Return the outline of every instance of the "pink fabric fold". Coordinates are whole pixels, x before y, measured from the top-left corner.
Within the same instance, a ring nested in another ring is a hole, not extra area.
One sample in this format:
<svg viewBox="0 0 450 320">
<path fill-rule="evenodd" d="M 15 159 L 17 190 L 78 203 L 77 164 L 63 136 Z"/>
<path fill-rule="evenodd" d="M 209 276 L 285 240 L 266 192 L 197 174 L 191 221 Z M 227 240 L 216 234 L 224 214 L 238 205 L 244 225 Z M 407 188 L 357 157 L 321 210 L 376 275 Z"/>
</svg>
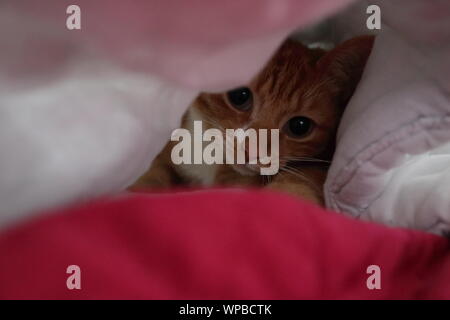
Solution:
<svg viewBox="0 0 450 320">
<path fill-rule="evenodd" d="M 450 254 L 448 241 L 440 237 L 410 230 L 389 228 L 354 220 L 281 194 L 229 190 L 217 190 L 161 195 L 144 194 L 105 200 L 57 212 L 0 235 L 0 299 L 7 299 L 371 299 L 448 299 L 450 295 Z M 69 290 L 65 283 L 71 274 L 65 273 L 69 265 L 78 265 L 81 271 L 81 290 Z M 368 289 L 367 282 L 373 271 L 367 271 L 371 265 L 378 265 L 381 289 Z"/>
</svg>

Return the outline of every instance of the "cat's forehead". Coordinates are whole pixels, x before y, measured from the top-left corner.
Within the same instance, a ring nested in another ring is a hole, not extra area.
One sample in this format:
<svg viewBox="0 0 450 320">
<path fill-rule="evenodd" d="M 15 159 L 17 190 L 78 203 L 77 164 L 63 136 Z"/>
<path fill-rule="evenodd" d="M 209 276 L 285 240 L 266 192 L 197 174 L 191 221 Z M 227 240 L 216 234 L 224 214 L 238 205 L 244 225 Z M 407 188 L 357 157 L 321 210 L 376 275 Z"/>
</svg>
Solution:
<svg viewBox="0 0 450 320">
<path fill-rule="evenodd" d="M 289 40 L 282 45 L 262 70 L 255 78 L 252 82 L 251 86 L 255 93 L 262 98 L 281 99 L 289 99 L 293 95 L 312 85 L 311 81 L 315 78 L 314 71 L 314 66 L 318 58 L 323 53 L 318 51 L 308 49 L 300 43 Z"/>
<path fill-rule="evenodd" d="M 265 73 L 272 72 L 277 70 L 286 72 L 290 70 L 289 69 L 297 67 L 298 68 L 303 68 L 310 63 L 310 53 L 307 48 L 300 43 L 289 40 L 282 44 L 281 46 L 271 58 L 258 76 L 260 78 L 268 74 Z"/>
</svg>

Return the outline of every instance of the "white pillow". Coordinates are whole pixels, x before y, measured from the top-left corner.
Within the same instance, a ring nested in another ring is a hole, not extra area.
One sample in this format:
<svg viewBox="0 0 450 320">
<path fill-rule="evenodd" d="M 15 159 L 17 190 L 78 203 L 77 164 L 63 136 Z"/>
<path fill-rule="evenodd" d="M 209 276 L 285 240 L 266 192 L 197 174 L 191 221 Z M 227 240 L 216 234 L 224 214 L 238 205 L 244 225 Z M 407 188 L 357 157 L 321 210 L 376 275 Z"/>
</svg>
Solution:
<svg viewBox="0 0 450 320">
<path fill-rule="evenodd" d="M 372 1 L 381 7 L 383 20 L 381 33 L 377 38 L 361 82 L 346 110 L 338 133 L 336 153 L 325 186 L 326 200 L 329 207 L 361 219 L 381 222 L 389 225 L 421 229 L 435 233 L 443 233 L 450 230 L 450 2 L 437 0 L 399 0 L 395 1 Z"/>
</svg>

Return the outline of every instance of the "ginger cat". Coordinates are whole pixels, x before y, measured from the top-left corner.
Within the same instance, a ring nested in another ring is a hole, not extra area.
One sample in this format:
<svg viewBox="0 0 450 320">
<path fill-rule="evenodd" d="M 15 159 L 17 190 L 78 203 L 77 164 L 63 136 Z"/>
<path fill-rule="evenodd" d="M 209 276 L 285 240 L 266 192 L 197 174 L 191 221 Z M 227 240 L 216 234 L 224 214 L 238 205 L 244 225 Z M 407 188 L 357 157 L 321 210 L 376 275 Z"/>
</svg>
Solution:
<svg viewBox="0 0 450 320">
<path fill-rule="evenodd" d="M 189 107 L 182 119 L 181 127 L 193 131 L 193 121 L 202 120 L 204 128 L 218 128 L 223 132 L 229 128 L 279 129 L 279 172 L 272 176 L 262 176 L 257 169 L 262 164 L 185 164 L 175 165 L 171 159 L 171 151 L 176 143 L 170 140 L 153 162 L 150 168 L 131 188 L 135 189 L 148 187 L 161 189 L 179 185 L 198 186 L 248 186 L 263 187 L 287 192 L 319 204 L 323 204 L 323 185 L 334 150 L 336 131 L 342 114 L 359 81 L 373 44 L 373 36 L 363 36 L 346 41 L 329 52 L 319 49 L 308 49 L 300 43 L 290 40 L 285 41 L 260 73 L 249 83 L 239 88 L 223 93 L 201 93 Z"/>
</svg>

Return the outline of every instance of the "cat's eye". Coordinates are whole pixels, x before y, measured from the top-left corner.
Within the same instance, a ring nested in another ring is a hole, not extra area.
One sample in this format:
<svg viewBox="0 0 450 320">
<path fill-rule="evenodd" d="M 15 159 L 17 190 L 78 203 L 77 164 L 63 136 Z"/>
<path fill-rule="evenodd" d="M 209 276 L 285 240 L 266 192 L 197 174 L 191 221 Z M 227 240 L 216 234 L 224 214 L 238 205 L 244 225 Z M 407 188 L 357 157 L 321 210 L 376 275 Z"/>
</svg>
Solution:
<svg viewBox="0 0 450 320">
<path fill-rule="evenodd" d="M 295 138 L 300 138 L 304 137 L 310 133 L 311 133 L 314 124 L 312 120 L 306 117 L 299 116 L 297 117 L 291 118 L 286 124 L 283 129 L 291 136 Z"/>
<path fill-rule="evenodd" d="M 235 108 L 241 111 L 245 111 L 249 110 L 252 106 L 253 100 L 252 93 L 250 89 L 246 87 L 241 87 L 227 92 L 227 97 L 229 101 L 230 104 Z"/>
</svg>

